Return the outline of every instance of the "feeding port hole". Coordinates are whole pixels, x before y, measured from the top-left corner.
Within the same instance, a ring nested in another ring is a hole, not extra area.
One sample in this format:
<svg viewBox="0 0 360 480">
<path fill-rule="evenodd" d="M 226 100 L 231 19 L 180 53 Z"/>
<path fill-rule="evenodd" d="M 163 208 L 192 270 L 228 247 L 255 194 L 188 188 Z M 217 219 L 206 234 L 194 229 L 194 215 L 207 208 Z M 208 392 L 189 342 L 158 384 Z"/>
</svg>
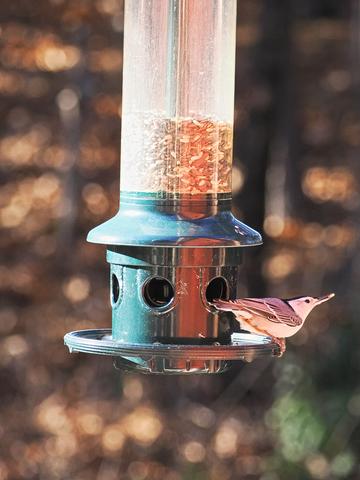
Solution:
<svg viewBox="0 0 360 480">
<path fill-rule="evenodd" d="M 145 284 L 143 290 L 143 294 L 146 304 L 152 308 L 159 308 L 164 307 L 170 304 L 174 297 L 174 288 L 172 284 L 166 279 L 162 277 L 151 277 Z"/>
<path fill-rule="evenodd" d="M 114 306 L 117 302 L 119 298 L 120 294 L 120 288 L 119 281 L 116 275 L 114 274 L 112 274 L 112 303 Z"/>
<path fill-rule="evenodd" d="M 229 288 L 226 280 L 222 277 L 216 277 L 211 280 L 208 285 L 206 289 L 206 293 L 205 294 L 207 302 L 212 303 L 215 299 L 229 300 Z"/>
</svg>

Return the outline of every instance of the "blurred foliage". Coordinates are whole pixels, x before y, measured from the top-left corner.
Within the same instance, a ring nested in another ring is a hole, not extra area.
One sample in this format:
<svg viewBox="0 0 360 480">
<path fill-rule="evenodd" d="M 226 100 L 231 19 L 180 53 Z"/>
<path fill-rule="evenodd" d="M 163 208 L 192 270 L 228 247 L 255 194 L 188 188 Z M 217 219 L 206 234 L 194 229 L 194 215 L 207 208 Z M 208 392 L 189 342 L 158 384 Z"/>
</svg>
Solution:
<svg viewBox="0 0 360 480">
<path fill-rule="evenodd" d="M 103 247 L 85 244 L 86 231 L 117 210 L 120 129 L 123 4 L 121 0 L 14 0 L 0 4 L 0 90 L 2 115 L 0 121 L 0 223 L 1 227 L 0 306 L 0 480 L 33 479 L 110 480 L 122 478 L 132 480 L 359 479 L 360 440 L 359 328 L 360 298 L 359 216 L 360 90 L 359 43 L 360 1 L 334 1 L 242 0 L 238 2 L 238 45 L 234 179 L 234 210 L 250 224 L 264 231 L 265 246 L 248 253 L 240 290 L 243 294 L 287 296 L 335 291 L 337 299 L 315 311 L 304 329 L 288 343 L 288 353 L 280 360 L 263 360 L 241 366 L 218 378 L 153 378 L 123 375 L 112 368 L 110 359 L 68 354 L 61 339 L 66 331 L 84 328 L 105 327 L 110 324 L 107 269 Z"/>
</svg>

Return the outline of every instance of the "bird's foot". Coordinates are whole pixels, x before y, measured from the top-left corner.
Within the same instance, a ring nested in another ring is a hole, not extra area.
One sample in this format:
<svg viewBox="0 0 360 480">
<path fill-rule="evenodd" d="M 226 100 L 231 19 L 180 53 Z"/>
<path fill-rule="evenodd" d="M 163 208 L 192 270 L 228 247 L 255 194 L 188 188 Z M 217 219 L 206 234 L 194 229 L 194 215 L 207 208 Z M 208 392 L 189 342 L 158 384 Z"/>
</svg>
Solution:
<svg viewBox="0 0 360 480">
<path fill-rule="evenodd" d="M 279 354 L 278 356 L 280 357 L 285 353 L 286 349 L 286 343 L 285 338 L 283 338 L 271 337 L 272 341 L 279 346 L 280 350 Z"/>
</svg>

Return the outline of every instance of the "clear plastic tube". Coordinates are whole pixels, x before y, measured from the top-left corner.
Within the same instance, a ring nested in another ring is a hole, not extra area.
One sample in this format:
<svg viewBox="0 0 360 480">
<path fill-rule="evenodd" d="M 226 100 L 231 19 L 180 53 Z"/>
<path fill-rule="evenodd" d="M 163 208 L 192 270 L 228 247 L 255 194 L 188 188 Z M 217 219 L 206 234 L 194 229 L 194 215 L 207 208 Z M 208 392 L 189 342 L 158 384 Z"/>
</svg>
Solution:
<svg viewBox="0 0 360 480">
<path fill-rule="evenodd" d="M 182 195 L 197 196 L 201 194 L 231 194 L 232 141 L 233 127 L 236 25 L 236 0 L 126 0 L 125 5 L 121 168 L 121 191 L 153 194 L 157 198 L 174 198 Z"/>
</svg>

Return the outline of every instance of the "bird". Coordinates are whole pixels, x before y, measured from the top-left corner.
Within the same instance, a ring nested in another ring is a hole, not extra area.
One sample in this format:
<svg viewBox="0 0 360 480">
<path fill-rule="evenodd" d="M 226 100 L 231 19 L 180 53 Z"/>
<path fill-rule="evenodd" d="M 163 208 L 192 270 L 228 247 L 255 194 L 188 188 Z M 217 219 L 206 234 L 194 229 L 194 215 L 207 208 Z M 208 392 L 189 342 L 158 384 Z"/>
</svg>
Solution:
<svg viewBox="0 0 360 480">
<path fill-rule="evenodd" d="M 298 332 L 302 327 L 307 317 L 315 307 L 329 300 L 335 296 L 334 292 L 320 297 L 306 296 L 300 296 L 286 299 L 274 298 L 247 298 L 232 300 L 215 299 L 212 303 L 218 311 L 228 311 L 232 312 L 240 323 L 243 329 L 252 333 L 265 335 L 271 337 L 272 341 L 278 345 L 280 349 L 280 357 L 285 352 L 286 348 L 285 338 L 292 336 Z"/>
</svg>

